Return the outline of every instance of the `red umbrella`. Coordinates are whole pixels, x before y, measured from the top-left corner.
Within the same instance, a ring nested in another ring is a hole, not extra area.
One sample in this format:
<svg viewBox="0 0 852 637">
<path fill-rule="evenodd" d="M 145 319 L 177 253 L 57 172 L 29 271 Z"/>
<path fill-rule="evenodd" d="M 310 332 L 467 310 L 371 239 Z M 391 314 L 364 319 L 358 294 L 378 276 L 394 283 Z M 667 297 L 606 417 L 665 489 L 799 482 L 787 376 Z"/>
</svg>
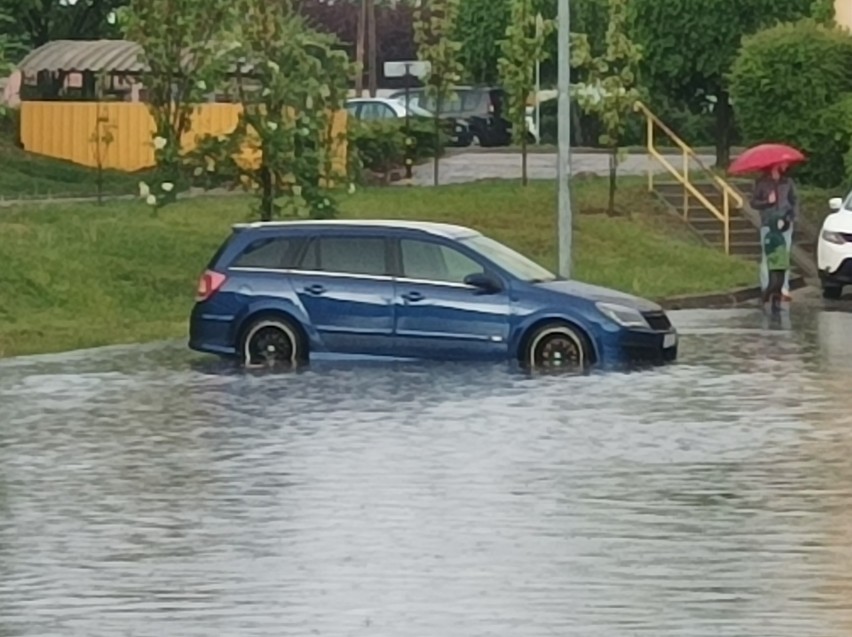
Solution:
<svg viewBox="0 0 852 637">
<path fill-rule="evenodd" d="M 735 159 L 728 169 L 730 174 L 740 174 L 767 170 L 784 164 L 789 165 L 802 162 L 806 159 L 802 152 L 786 144 L 766 143 L 748 149 Z"/>
</svg>

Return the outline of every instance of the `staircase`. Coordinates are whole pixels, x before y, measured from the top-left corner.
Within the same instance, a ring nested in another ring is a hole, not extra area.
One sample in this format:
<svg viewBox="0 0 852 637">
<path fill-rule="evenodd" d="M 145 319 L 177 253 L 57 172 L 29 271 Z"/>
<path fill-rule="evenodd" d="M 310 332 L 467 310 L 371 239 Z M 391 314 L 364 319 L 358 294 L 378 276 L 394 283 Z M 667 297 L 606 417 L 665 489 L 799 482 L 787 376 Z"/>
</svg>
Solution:
<svg viewBox="0 0 852 637">
<path fill-rule="evenodd" d="M 666 169 L 663 175 L 658 177 L 649 167 L 648 178 L 648 191 L 663 202 L 671 212 L 681 218 L 696 235 L 708 245 L 744 259 L 759 261 L 762 254 L 759 213 L 748 205 L 753 186 L 751 182 L 725 180 L 705 165 L 701 158 L 643 104 L 638 102 L 635 109 L 644 116 L 646 121 L 647 145 L 649 159 Z M 817 231 L 800 218 L 794 229 L 794 242 L 792 252 L 791 287 L 802 287 L 806 278 L 817 278 L 815 259 Z M 656 147 L 655 138 L 657 131 L 661 131 L 679 151 L 678 155 L 665 155 Z"/>
</svg>

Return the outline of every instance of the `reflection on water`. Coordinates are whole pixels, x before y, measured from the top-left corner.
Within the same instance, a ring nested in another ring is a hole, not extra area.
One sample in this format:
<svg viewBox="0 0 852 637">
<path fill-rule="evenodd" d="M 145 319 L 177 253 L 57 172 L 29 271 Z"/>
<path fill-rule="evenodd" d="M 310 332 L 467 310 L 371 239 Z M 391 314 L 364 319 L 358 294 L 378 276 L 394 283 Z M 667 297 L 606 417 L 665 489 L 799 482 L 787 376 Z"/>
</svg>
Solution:
<svg viewBox="0 0 852 637">
<path fill-rule="evenodd" d="M 180 345 L 120 348 L 0 363 L 0 636 L 122 636 L 385 635 L 397 637 L 513 635 L 653 636 L 849 635 L 852 630 L 852 555 L 849 538 L 852 485 L 852 419 L 839 381 L 848 376 L 852 314 L 793 312 L 790 329 L 766 325 L 759 311 L 680 312 L 672 316 L 684 336 L 680 364 L 639 374 L 598 374 L 581 378 L 530 378 L 504 366 L 325 363 L 296 374 L 244 374 L 215 362 L 190 356 Z"/>
</svg>

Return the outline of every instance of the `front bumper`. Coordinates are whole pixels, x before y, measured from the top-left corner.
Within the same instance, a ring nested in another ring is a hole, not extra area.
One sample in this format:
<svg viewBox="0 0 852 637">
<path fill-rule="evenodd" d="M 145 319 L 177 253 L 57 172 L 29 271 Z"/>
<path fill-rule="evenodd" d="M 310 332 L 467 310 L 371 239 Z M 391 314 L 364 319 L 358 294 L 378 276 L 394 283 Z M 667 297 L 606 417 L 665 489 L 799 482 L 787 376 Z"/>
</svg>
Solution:
<svg viewBox="0 0 852 637">
<path fill-rule="evenodd" d="M 819 272 L 819 276 L 822 283 L 848 284 L 852 284 L 852 255 L 841 261 L 834 269 L 825 268 L 827 269 L 820 268 Z"/>
<path fill-rule="evenodd" d="M 661 365 L 676 361 L 678 353 L 679 338 L 675 329 L 667 332 L 628 332 L 622 339 L 621 348 L 623 353 L 622 362 L 629 365 L 640 365 L 644 364 Z"/>
</svg>

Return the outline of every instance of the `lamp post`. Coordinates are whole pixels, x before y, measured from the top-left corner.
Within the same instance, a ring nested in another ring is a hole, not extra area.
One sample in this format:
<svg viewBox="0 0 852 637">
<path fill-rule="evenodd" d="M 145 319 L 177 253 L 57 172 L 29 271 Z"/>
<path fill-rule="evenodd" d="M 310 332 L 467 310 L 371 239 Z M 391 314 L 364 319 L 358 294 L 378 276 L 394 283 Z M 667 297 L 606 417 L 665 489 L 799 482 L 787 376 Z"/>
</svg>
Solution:
<svg viewBox="0 0 852 637">
<path fill-rule="evenodd" d="M 572 214 L 570 184 L 571 174 L 571 118 L 570 83 L 570 0 L 558 0 L 558 156 L 557 169 L 558 191 L 558 271 L 560 276 L 570 279 L 572 267 Z"/>
</svg>

